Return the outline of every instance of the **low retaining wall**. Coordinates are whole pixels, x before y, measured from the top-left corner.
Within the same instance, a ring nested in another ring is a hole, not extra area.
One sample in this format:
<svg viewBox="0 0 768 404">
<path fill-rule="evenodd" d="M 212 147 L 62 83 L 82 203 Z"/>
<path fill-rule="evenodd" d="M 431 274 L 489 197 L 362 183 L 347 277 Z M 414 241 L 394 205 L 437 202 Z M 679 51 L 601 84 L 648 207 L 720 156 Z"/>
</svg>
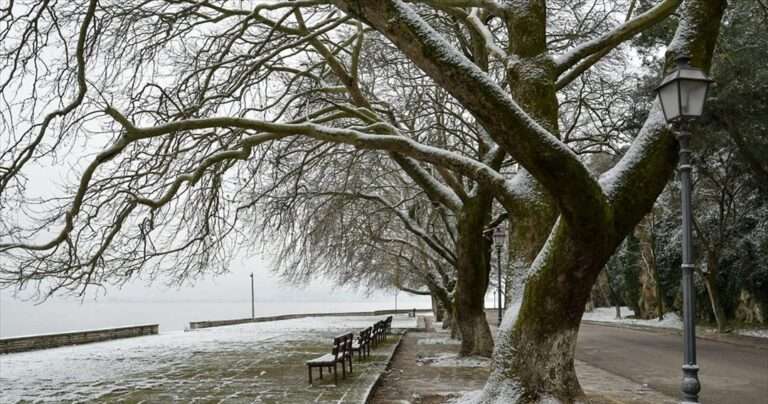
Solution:
<svg viewBox="0 0 768 404">
<path fill-rule="evenodd" d="M 412 309 L 408 310 L 384 310 L 364 312 L 350 312 L 328 313 L 317 313 L 291 314 L 241 319 L 220 320 L 189 322 L 189 330 L 249 323 L 267 322 L 302 318 L 311 317 L 330 317 L 353 316 L 366 316 L 389 315 L 399 314 L 418 313 L 431 312 L 431 309 Z"/>
<path fill-rule="evenodd" d="M 149 324 L 105 329 L 77 331 L 72 332 L 4 338 L 0 338 L 0 354 L 19 352 L 51 348 L 69 345 L 76 345 L 110 340 L 158 334 L 158 324 Z"/>
</svg>

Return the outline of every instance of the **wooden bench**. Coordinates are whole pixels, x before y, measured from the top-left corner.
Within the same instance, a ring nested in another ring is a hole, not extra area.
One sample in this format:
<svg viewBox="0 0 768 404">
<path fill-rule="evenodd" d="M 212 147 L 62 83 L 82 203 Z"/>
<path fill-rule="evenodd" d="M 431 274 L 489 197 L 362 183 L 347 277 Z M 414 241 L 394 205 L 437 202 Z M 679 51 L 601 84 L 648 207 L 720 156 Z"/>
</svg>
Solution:
<svg viewBox="0 0 768 404">
<path fill-rule="evenodd" d="M 338 384 L 337 371 L 337 364 L 341 362 L 342 366 L 343 379 L 346 377 L 346 363 L 349 362 L 349 371 L 352 372 L 352 351 L 353 337 L 352 333 L 348 333 L 334 337 L 332 352 L 306 362 L 308 369 L 309 379 L 309 383 L 312 384 L 312 368 L 320 368 L 320 377 L 322 380 L 323 374 L 323 368 L 333 369 L 334 383 Z"/>
<path fill-rule="evenodd" d="M 380 324 L 378 321 L 373 324 L 371 334 L 371 343 L 373 347 L 375 347 L 379 344 L 381 331 L 380 330 Z"/>
<path fill-rule="evenodd" d="M 352 344 L 352 351 L 358 353 L 358 359 L 362 359 L 364 355 L 369 358 L 370 354 L 371 339 L 372 327 L 369 327 L 359 332 L 357 340 Z"/>
<path fill-rule="evenodd" d="M 375 332 L 375 338 L 377 343 L 382 342 L 387 340 L 387 336 L 391 333 L 392 316 L 388 316 L 385 320 L 378 321 L 374 326 Z"/>
<path fill-rule="evenodd" d="M 385 336 L 391 334 L 391 326 L 393 318 L 392 316 L 388 316 L 384 321 L 385 329 Z"/>
</svg>

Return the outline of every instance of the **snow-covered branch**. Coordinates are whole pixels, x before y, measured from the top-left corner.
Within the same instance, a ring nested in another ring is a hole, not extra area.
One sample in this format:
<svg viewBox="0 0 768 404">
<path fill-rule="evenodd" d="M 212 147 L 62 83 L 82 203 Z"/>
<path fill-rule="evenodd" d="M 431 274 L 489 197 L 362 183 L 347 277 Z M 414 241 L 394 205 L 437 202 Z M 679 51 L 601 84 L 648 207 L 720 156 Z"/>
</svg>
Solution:
<svg viewBox="0 0 768 404">
<path fill-rule="evenodd" d="M 400 0 L 389 0 L 363 3 L 346 0 L 335 0 L 335 4 L 349 14 L 365 20 L 386 36 L 416 64 L 458 100 L 469 110 L 488 132 L 491 137 L 534 176 L 553 196 L 566 220 L 585 230 L 607 218 L 606 199 L 596 180 L 573 152 L 527 113 L 491 78 L 456 49 L 409 6 Z"/>
<path fill-rule="evenodd" d="M 123 126 L 126 131 L 126 137 L 131 140 L 146 139 L 184 131 L 218 128 L 236 128 L 289 136 L 303 135 L 317 140 L 352 145 L 360 149 L 379 150 L 401 153 L 416 159 L 452 169 L 489 186 L 500 200 L 512 203 L 524 196 L 517 193 L 500 173 L 488 166 L 476 160 L 436 147 L 425 145 L 406 137 L 397 135 L 398 131 L 390 125 L 380 123 L 367 127 L 368 133 L 356 129 L 331 127 L 310 122 L 302 123 L 277 123 L 237 117 L 218 117 L 199 119 L 180 120 L 157 126 L 141 128 L 135 126 L 123 115 L 113 108 L 108 108 L 107 113 Z M 375 134 L 376 130 L 385 130 L 395 134 Z"/>
<path fill-rule="evenodd" d="M 596 53 L 605 52 L 616 47 L 636 34 L 661 21 L 676 10 L 682 0 L 664 0 L 647 11 L 626 22 L 609 32 L 599 37 L 581 44 L 570 50 L 564 54 L 555 57 L 556 72 L 558 75 L 563 73 L 584 59 Z"/>
</svg>

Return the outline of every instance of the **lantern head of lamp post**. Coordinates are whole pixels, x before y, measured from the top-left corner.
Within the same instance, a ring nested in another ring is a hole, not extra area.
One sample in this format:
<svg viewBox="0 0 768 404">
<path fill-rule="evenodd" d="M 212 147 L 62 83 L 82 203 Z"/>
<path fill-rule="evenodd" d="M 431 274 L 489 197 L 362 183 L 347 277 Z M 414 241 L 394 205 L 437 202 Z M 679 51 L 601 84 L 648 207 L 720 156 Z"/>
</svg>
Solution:
<svg viewBox="0 0 768 404">
<path fill-rule="evenodd" d="M 666 121 L 670 123 L 683 119 L 701 116 L 709 87 L 713 81 L 700 69 L 690 66 L 688 57 L 678 57 L 676 70 L 666 76 L 656 90 Z"/>
<path fill-rule="evenodd" d="M 497 226 L 494 230 L 492 235 L 494 243 L 497 249 L 501 249 L 506 236 L 505 232 L 502 226 Z"/>
</svg>

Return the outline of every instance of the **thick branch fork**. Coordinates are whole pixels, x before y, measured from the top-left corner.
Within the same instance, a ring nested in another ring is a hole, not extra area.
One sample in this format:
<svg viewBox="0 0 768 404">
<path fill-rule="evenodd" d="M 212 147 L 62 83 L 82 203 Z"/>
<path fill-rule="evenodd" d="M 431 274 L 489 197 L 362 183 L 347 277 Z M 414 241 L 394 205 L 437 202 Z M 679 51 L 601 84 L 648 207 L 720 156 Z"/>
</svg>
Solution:
<svg viewBox="0 0 768 404">
<path fill-rule="evenodd" d="M 361 1 L 335 0 L 335 4 L 346 12 L 365 21 L 385 35 L 417 65 L 465 106 L 481 123 L 491 137 L 534 176 L 555 198 L 559 208 L 567 221 L 578 227 L 591 228 L 597 223 L 605 224 L 609 219 L 606 198 L 597 181 L 571 150 L 530 116 L 490 77 L 449 43 L 414 11 L 410 6 L 399 0 Z"/>
</svg>

